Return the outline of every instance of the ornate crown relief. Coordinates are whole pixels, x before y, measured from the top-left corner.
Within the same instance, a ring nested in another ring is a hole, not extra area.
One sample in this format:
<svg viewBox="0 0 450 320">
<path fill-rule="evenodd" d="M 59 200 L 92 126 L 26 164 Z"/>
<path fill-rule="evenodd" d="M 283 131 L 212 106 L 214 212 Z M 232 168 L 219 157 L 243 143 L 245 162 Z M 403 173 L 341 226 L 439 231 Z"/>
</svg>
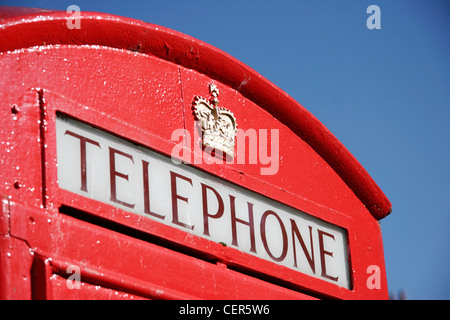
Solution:
<svg viewBox="0 0 450 320">
<path fill-rule="evenodd" d="M 236 120 L 232 112 L 222 107 L 217 107 L 219 103 L 218 97 L 219 91 L 216 85 L 210 83 L 209 88 L 211 96 L 209 101 L 200 96 L 195 96 L 193 102 L 193 109 L 196 120 L 200 121 L 202 133 L 202 144 L 204 148 L 210 148 L 212 156 L 220 154 L 227 158 L 233 159 L 234 155 L 235 138 L 237 130 Z"/>
</svg>

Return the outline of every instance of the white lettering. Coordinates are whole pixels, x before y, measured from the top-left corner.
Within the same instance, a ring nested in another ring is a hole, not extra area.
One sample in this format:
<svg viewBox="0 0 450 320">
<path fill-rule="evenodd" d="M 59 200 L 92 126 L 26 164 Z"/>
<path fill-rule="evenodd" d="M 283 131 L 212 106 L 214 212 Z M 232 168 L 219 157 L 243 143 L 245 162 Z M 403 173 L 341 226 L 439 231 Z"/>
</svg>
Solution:
<svg viewBox="0 0 450 320">
<path fill-rule="evenodd" d="M 66 270 L 67 274 L 71 274 L 67 279 L 66 284 L 68 288 L 68 289 L 72 290 L 73 289 L 79 289 L 81 288 L 81 284 L 80 267 L 75 265 L 69 265 Z"/>
<path fill-rule="evenodd" d="M 371 274 L 368 278 L 366 282 L 367 288 L 371 290 L 376 289 L 380 289 L 381 287 L 381 271 L 379 266 L 375 265 L 369 265 L 367 269 L 367 274 Z"/>
<path fill-rule="evenodd" d="M 181 129 L 177 129 L 172 132 L 171 141 L 178 141 L 181 137 L 181 139 L 172 150 L 171 155 L 172 162 L 177 165 L 182 163 L 189 164 L 191 163 L 191 136 L 188 130 Z"/>
<path fill-rule="evenodd" d="M 372 15 L 367 18 L 366 24 L 367 28 L 371 30 L 376 29 L 381 29 L 381 11 L 379 6 L 375 5 L 370 5 L 365 12 L 369 14 L 372 13 Z"/>
<path fill-rule="evenodd" d="M 180 307 L 179 315 L 206 315 L 206 316 L 208 319 L 211 315 L 214 307 L 204 307 L 200 306 L 194 307 L 196 306 L 189 306 L 189 304 L 185 304 L 187 305 L 185 306 Z"/>
<path fill-rule="evenodd" d="M 193 135 L 188 130 L 182 129 L 175 129 L 172 133 L 171 140 L 177 144 L 172 148 L 171 153 L 172 162 L 177 165 L 182 163 L 187 164 L 206 164 L 210 165 L 215 164 L 252 164 L 261 166 L 260 171 L 260 175 L 274 175 L 278 173 L 279 167 L 279 129 L 270 129 L 270 140 L 268 137 L 268 129 L 259 129 L 259 132 L 251 128 L 246 130 L 238 129 L 236 136 L 236 156 L 233 158 L 225 156 L 222 150 L 216 149 L 209 146 L 202 148 L 201 143 L 201 139 L 199 134 L 198 125 L 195 125 Z M 270 153 L 269 150 L 269 139 L 270 141 Z M 193 149 L 191 146 L 193 142 Z"/>
<path fill-rule="evenodd" d="M 81 18 L 80 11 L 81 11 L 79 6 L 75 5 L 71 5 L 67 7 L 67 13 L 69 13 L 72 15 L 68 18 L 67 23 L 67 28 L 72 30 L 73 29 L 81 29 L 81 21 L 80 16 Z"/>
</svg>

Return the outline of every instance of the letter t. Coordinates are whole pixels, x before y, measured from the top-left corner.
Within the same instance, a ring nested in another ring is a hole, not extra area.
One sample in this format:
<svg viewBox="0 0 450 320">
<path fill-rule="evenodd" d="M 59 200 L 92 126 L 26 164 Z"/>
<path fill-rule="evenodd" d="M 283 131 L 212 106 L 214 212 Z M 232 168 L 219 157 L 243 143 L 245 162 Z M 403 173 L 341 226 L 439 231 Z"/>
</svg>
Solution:
<svg viewBox="0 0 450 320">
<path fill-rule="evenodd" d="M 81 174 L 81 189 L 79 190 L 83 191 L 88 192 L 87 187 L 87 179 L 86 148 L 86 144 L 88 143 L 92 144 L 101 148 L 99 143 L 93 140 L 89 139 L 85 137 L 72 132 L 68 130 L 66 130 L 65 134 L 70 135 L 80 140 L 80 152 Z"/>
</svg>

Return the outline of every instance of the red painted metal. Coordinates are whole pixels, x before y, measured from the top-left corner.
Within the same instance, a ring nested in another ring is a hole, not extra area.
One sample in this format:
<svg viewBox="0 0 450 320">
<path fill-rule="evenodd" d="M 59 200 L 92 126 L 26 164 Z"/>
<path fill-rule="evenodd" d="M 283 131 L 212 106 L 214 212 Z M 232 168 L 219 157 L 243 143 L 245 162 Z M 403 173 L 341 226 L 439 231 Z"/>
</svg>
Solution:
<svg viewBox="0 0 450 320">
<path fill-rule="evenodd" d="M 381 234 L 378 220 L 390 213 L 391 205 L 379 188 L 357 161 L 327 129 L 303 107 L 253 70 L 221 51 L 205 43 L 169 29 L 126 18 L 97 13 L 81 12 L 81 29 L 68 29 L 66 25 L 68 14 L 64 12 L 35 12 L 6 8 L 0 10 L 0 68 L 2 73 L 0 94 L 2 113 L 0 158 L 2 167 L 0 189 L 3 199 L 0 220 L 0 278 L 0 298 L 65 298 L 237 299 L 303 299 L 314 298 L 369 299 L 388 298 Z M 220 85 L 220 104 L 232 110 L 242 129 L 274 128 L 280 130 L 280 169 L 276 175 L 262 177 L 256 164 L 194 165 L 214 175 L 346 229 L 348 234 L 352 288 L 347 289 L 168 226 L 146 217 L 130 214 L 120 209 L 58 188 L 55 131 L 56 111 L 62 113 L 169 156 L 176 143 L 170 140 L 173 129 L 194 127 L 191 105 L 194 95 L 209 96 L 208 85 L 212 82 Z M 382 271 L 380 290 L 367 287 L 367 267 L 377 265 Z M 66 284 L 70 276 L 67 268 L 72 265 L 80 266 L 82 289 L 69 289 Z"/>
</svg>

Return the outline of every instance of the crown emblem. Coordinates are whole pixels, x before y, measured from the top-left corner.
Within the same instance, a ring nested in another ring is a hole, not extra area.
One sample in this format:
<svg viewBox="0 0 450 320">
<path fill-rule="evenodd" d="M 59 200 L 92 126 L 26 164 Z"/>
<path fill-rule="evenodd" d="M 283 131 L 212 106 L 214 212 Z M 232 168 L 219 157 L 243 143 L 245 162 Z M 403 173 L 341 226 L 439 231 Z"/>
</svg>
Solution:
<svg viewBox="0 0 450 320">
<path fill-rule="evenodd" d="M 222 107 L 218 107 L 219 101 L 218 99 L 219 91 L 216 85 L 210 83 L 209 90 L 211 96 L 209 101 L 201 96 L 195 96 L 193 102 L 193 108 L 195 119 L 200 122 L 202 133 L 202 145 L 204 149 L 209 148 L 213 156 L 221 155 L 227 159 L 233 159 L 234 155 L 235 138 L 237 129 L 236 120 L 232 112 Z"/>
</svg>

